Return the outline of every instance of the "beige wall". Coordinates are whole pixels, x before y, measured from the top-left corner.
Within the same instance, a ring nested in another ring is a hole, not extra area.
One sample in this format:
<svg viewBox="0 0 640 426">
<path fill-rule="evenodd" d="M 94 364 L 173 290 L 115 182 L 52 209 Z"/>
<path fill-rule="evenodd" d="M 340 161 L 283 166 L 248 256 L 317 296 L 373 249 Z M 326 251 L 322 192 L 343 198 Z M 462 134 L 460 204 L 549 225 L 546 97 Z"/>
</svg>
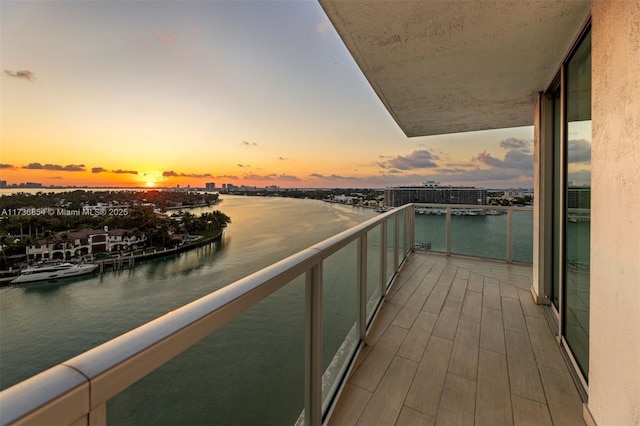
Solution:
<svg viewBox="0 0 640 426">
<path fill-rule="evenodd" d="M 592 92 L 593 127 L 592 154 L 590 344 L 589 409 L 598 425 L 625 425 L 640 424 L 640 3 L 636 0 L 594 0 L 592 6 L 592 59 L 593 63 Z"/>
</svg>

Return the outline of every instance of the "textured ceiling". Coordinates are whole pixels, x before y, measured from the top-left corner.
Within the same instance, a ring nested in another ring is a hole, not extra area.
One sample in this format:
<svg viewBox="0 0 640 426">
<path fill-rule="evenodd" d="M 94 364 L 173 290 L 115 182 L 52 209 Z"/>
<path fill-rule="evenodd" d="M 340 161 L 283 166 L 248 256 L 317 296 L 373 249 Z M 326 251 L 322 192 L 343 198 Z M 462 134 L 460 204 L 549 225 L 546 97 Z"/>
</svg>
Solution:
<svg viewBox="0 0 640 426">
<path fill-rule="evenodd" d="M 543 91 L 551 81 L 559 65 L 590 11 L 590 1 L 549 0 L 441 1 L 320 0 L 321 5 L 364 74 L 390 113 L 408 137 L 529 125 L 533 124 L 533 106 L 536 93 Z"/>
</svg>

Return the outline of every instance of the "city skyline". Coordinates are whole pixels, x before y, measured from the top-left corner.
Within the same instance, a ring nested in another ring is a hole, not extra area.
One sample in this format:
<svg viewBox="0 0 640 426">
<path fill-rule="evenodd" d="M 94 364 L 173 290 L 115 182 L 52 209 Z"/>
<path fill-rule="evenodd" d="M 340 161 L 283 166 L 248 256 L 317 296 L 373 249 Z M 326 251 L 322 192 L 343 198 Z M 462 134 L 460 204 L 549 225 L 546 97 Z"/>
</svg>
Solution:
<svg viewBox="0 0 640 426">
<path fill-rule="evenodd" d="M 407 138 L 396 125 L 356 65 L 317 2 L 236 2 L 224 1 L 184 2 L 1 2 L 2 74 L 0 179 L 10 183 L 39 182 L 46 186 L 124 186 L 147 187 L 202 186 L 209 182 L 262 187 L 272 185 L 283 187 L 381 187 L 418 184 L 431 179 L 446 185 L 471 185 L 492 188 L 533 187 L 533 127 L 526 127 L 425 137 Z M 575 149 L 591 149 L 577 134 Z"/>
</svg>

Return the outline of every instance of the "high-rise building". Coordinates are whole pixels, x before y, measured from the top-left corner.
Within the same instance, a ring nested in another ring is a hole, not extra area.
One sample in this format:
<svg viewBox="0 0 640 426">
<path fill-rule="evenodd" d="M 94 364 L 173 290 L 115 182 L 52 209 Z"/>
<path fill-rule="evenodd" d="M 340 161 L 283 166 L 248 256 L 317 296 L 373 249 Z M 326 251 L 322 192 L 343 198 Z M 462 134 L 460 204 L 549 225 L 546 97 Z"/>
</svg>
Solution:
<svg viewBox="0 0 640 426">
<path fill-rule="evenodd" d="M 591 209 L 591 187 L 569 187 L 567 191 L 567 208 L 586 209 Z"/>
<path fill-rule="evenodd" d="M 485 188 L 439 186 L 430 184 L 429 186 L 401 187 L 391 187 L 385 189 L 385 206 L 396 207 L 409 203 L 459 204 L 480 205 L 486 205 L 487 193 Z"/>
</svg>

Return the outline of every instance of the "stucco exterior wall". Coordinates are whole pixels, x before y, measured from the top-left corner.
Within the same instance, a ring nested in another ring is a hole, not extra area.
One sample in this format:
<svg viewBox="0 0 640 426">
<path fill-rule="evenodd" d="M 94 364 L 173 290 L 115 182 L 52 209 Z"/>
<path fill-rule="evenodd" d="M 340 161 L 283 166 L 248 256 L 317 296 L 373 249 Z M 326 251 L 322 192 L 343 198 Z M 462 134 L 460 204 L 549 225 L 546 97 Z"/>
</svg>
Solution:
<svg viewBox="0 0 640 426">
<path fill-rule="evenodd" d="M 598 425 L 620 424 L 626 425 L 640 424 L 640 2 L 633 0 L 594 0 L 592 4 L 592 167 L 590 338 L 589 409 Z"/>
</svg>

